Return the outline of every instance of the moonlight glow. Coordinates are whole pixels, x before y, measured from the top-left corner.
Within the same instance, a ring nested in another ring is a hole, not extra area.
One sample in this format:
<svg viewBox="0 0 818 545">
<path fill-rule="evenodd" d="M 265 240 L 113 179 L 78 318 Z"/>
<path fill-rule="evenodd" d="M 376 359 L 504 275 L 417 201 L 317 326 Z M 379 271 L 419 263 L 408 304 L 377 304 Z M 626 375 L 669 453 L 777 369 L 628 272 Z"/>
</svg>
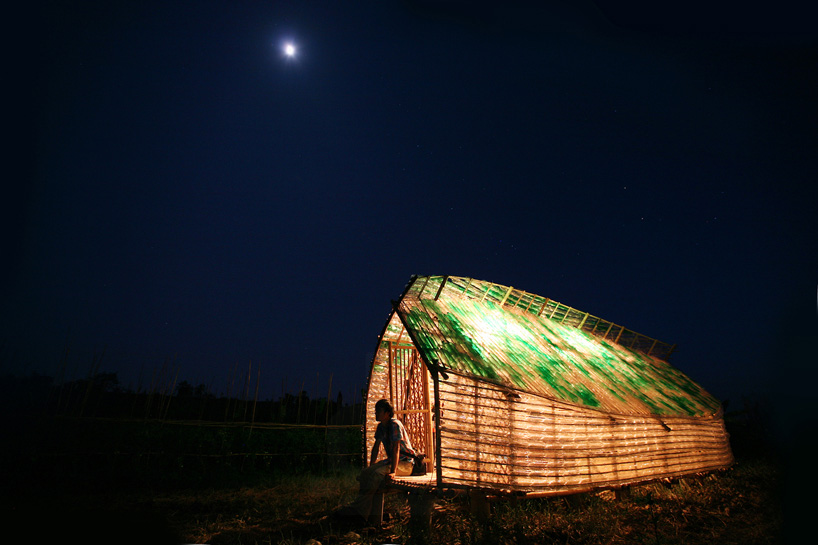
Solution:
<svg viewBox="0 0 818 545">
<path fill-rule="evenodd" d="M 296 53 L 296 48 L 294 44 L 290 42 L 288 42 L 284 44 L 283 49 L 284 55 L 290 58 L 291 58 L 295 57 Z"/>
</svg>

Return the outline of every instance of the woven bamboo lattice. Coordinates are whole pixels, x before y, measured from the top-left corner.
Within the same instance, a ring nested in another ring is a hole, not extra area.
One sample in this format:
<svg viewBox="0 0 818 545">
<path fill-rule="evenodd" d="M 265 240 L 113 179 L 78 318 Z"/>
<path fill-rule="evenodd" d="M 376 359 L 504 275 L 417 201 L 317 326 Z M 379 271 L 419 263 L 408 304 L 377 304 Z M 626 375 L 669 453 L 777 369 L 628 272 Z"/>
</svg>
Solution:
<svg viewBox="0 0 818 545">
<path fill-rule="evenodd" d="M 387 339 L 381 346 L 376 357 L 376 369 L 370 377 L 368 392 L 366 436 L 373 438 L 377 423 L 374 419 L 374 405 L 377 400 L 383 398 L 390 400 L 397 416 L 403 422 L 413 446 L 421 453 L 431 453 L 431 414 L 429 398 L 429 377 L 428 372 L 417 351 L 404 336 L 404 342 Z M 365 455 L 367 457 L 372 442 L 368 442 Z"/>
<path fill-rule="evenodd" d="M 435 443 L 439 438 L 440 457 L 435 462 L 438 486 L 468 487 L 535 494 L 560 494 L 708 471 L 731 465 L 732 456 L 718 401 L 663 359 L 669 356 L 672 346 L 536 295 L 486 282 L 457 277 L 416 277 L 408 284 L 381 335 L 370 375 L 367 401 L 368 413 L 374 415 L 374 403 L 381 398 L 389 398 L 401 413 L 415 445 L 434 459 Z M 431 418 L 435 404 L 428 368 L 441 365 L 447 372 L 439 381 L 440 437 L 435 437 Z M 365 448 L 368 453 L 376 423 L 367 419 Z M 416 370 L 423 369 L 421 381 Z"/>
</svg>

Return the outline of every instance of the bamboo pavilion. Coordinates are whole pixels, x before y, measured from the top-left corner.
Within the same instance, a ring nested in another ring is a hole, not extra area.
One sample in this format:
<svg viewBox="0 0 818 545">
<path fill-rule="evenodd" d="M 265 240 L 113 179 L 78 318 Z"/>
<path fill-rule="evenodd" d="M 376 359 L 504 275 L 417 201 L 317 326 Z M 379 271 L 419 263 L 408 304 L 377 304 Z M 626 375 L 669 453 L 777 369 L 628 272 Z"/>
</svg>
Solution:
<svg viewBox="0 0 818 545">
<path fill-rule="evenodd" d="M 485 281 L 453 276 L 414 276 L 394 305 L 378 342 L 368 382 L 364 453 L 370 452 L 377 423 L 373 418 L 375 402 L 382 398 L 389 399 L 417 449 L 427 455 L 428 475 L 420 477 L 403 477 L 398 480 L 443 490 L 465 488 L 496 495 L 509 494 L 535 496 L 570 494 L 728 468 L 733 462 L 720 402 L 667 362 L 675 347 L 541 296 Z"/>
</svg>

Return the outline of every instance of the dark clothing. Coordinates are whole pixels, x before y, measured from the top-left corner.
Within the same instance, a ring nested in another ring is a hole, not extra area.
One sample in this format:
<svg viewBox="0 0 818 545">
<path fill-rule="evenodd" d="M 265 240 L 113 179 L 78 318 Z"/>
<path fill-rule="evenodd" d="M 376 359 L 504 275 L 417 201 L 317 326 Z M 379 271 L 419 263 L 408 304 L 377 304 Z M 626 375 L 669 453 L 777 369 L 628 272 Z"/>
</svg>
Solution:
<svg viewBox="0 0 818 545">
<path fill-rule="evenodd" d="M 380 441 L 387 455 L 386 459 L 373 463 L 362 471 L 358 478 L 360 482 L 359 495 L 350 507 L 353 511 L 365 520 L 370 517 L 374 495 L 380 490 L 385 476 L 390 473 L 392 466 L 391 458 L 394 446 L 399 443 L 400 447 L 399 459 L 396 466 L 395 474 L 401 476 L 411 475 L 413 467 L 413 458 L 415 451 L 412 447 L 409 437 L 402 423 L 394 418 L 378 424 L 375 434 L 375 440 Z"/>
<path fill-rule="evenodd" d="M 371 514 L 373 498 L 380 488 L 383 482 L 385 476 L 391 469 L 391 463 L 388 459 L 384 459 L 364 469 L 359 476 L 360 485 L 359 494 L 356 500 L 350 506 L 359 516 L 365 520 L 369 519 Z M 404 476 L 411 475 L 413 466 L 411 462 L 403 460 L 399 462 L 395 475 Z"/>
</svg>

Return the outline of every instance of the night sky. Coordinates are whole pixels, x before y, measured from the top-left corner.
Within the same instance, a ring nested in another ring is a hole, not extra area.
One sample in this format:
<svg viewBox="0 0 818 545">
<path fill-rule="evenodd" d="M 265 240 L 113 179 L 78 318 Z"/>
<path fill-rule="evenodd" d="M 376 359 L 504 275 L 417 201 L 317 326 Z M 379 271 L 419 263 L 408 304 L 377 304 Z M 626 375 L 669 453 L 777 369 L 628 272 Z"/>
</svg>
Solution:
<svg viewBox="0 0 818 545">
<path fill-rule="evenodd" d="M 678 346 L 671 362 L 713 394 L 732 403 L 794 384 L 815 368 L 816 292 L 818 285 L 818 44 L 814 14 L 783 1 L 757 7 L 695 2 L 660 9 L 647 3 L 571 1 L 549 3 L 356 1 L 352 2 L 37 2 L 17 20 L 12 60 L 11 155 L 2 210 L 4 259 L 0 335 L 2 373 L 57 375 L 67 346 L 66 377 L 82 378 L 104 349 L 100 371 L 116 372 L 123 386 L 145 386 L 166 361 L 185 380 L 221 391 L 236 368 L 261 369 L 261 398 L 304 388 L 324 396 L 330 374 L 336 391 L 364 387 L 376 341 L 395 299 L 413 274 L 470 276 L 534 292 Z M 292 58 L 282 51 L 288 40 L 297 48 Z"/>
</svg>

